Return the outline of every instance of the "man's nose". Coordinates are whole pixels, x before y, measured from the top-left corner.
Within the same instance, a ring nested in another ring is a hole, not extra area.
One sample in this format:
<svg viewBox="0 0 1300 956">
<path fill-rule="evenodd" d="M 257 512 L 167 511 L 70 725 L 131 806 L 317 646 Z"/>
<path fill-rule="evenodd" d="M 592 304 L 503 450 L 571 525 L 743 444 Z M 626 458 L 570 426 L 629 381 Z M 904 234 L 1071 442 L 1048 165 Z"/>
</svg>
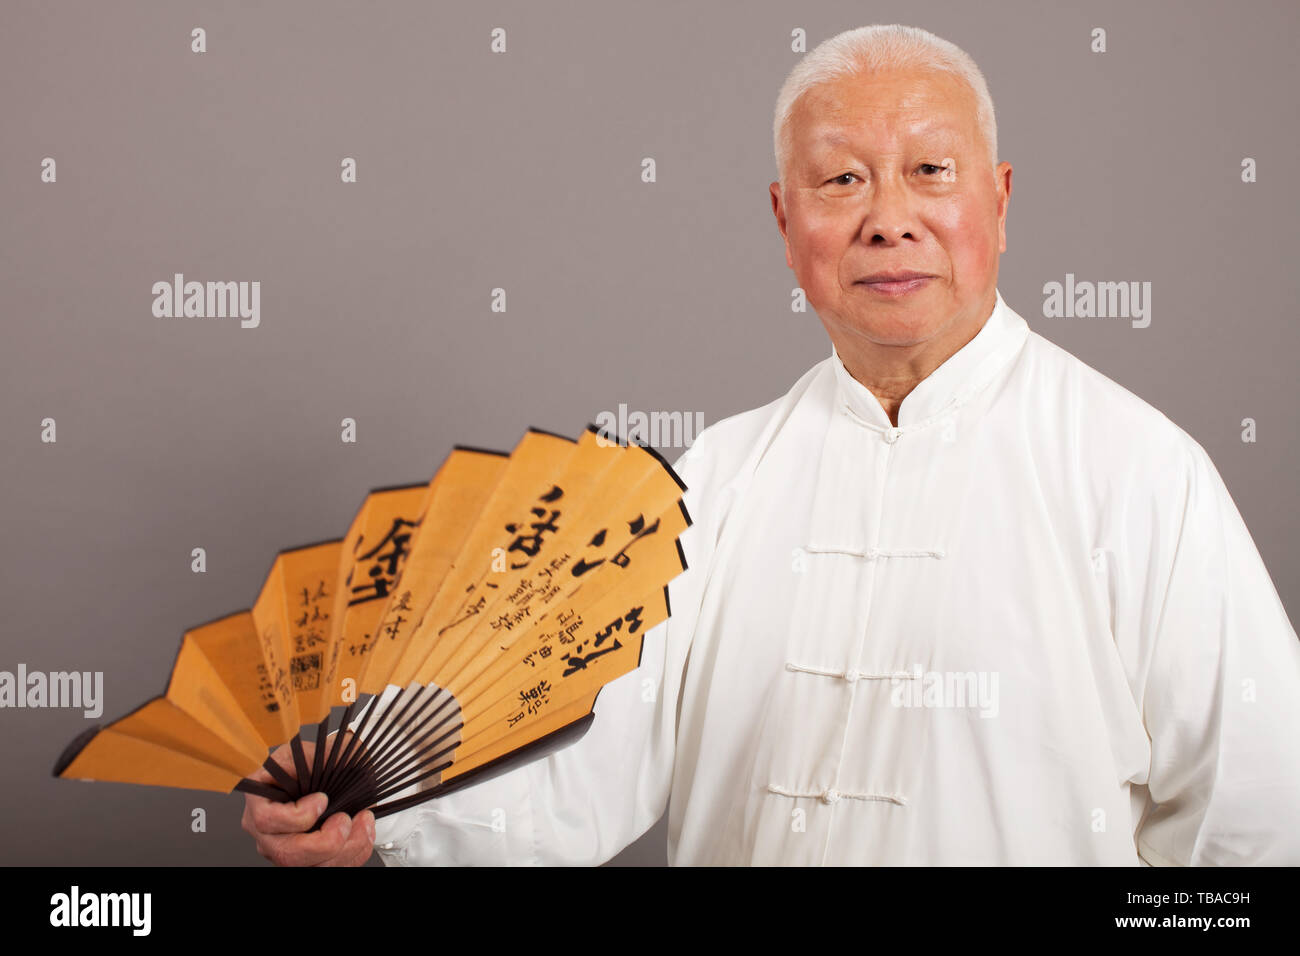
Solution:
<svg viewBox="0 0 1300 956">
<path fill-rule="evenodd" d="M 904 240 L 920 238 L 920 226 L 910 193 L 904 185 L 890 178 L 877 181 L 869 194 L 862 229 L 862 238 L 869 243 L 892 245 Z"/>
</svg>

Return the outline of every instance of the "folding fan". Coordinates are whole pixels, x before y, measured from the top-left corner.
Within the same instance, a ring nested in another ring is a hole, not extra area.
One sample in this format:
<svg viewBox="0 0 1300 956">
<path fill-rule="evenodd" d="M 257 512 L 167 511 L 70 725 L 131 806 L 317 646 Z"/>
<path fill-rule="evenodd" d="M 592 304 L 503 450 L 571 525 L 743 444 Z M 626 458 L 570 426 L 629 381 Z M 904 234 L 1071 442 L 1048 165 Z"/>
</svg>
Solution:
<svg viewBox="0 0 1300 956">
<path fill-rule="evenodd" d="M 257 794 L 279 802 L 322 790 L 331 798 L 320 823 L 335 811 L 393 813 L 553 751 L 586 732 L 600 688 L 639 664 L 643 635 L 669 616 L 668 582 L 687 566 L 677 537 L 691 522 L 680 496 L 685 487 L 666 461 L 648 447 L 625 442 L 591 425 L 577 441 L 532 428 L 508 454 L 457 445 L 429 483 L 378 489 L 368 494 L 345 537 L 279 552 L 254 605 L 185 632 L 166 692 L 105 727 L 92 728 L 72 742 L 54 767 L 55 776 Z M 290 742 L 296 776 L 283 770 L 267 751 Z M 302 745 L 302 731 L 314 724 L 317 745 L 310 761 Z M 334 707 L 342 710 L 337 726 L 352 732 L 329 734 Z M 247 780 L 262 765 L 274 783 Z"/>
</svg>

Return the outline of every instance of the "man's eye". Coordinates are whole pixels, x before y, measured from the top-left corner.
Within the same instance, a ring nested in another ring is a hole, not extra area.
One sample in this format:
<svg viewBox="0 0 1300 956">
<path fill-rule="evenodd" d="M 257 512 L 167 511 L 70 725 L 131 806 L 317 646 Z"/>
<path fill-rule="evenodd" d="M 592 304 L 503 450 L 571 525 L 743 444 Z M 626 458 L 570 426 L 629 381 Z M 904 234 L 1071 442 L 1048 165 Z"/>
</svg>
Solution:
<svg viewBox="0 0 1300 956">
<path fill-rule="evenodd" d="M 827 181 L 828 184 L 849 185 L 847 182 L 840 182 L 847 177 L 857 178 L 855 174 L 846 172 Z"/>
<path fill-rule="evenodd" d="M 920 165 L 922 170 L 930 170 L 935 171 L 926 175 L 933 175 L 936 173 L 946 171 L 949 167 L 925 163 Z"/>
</svg>

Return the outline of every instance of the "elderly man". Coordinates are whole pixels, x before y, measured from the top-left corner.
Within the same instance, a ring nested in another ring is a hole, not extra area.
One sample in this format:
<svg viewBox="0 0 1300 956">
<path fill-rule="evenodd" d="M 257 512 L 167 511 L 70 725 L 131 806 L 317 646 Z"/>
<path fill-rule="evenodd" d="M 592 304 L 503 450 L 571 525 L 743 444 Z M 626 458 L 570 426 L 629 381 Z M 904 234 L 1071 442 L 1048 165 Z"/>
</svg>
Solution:
<svg viewBox="0 0 1300 956">
<path fill-rule="evenodd" d="M 1204 449 L 1156 410 L 1030 330 L 996 290 L 1013 170 L 997 160 L 993 108 L 981 73 L 962 50 L 921 30 L 892 26 L 856 29 L 823 43 L 792 71 L 779 96 L 775 131 L 779 180 L 769 187 L 788 262 L 831 338 L 832 352 L 775 402 L 716 423 L 676 462 L 696 524 L 682 536 L 690 567 L 671 587 L 672 618 L 646 636 L 640 668 L 601 691 L 591 732 L 568 750 L 378 823 L 377 845 L 386 863 L 599 863 L 615 855 L 670 809 L 669 862 L 680 864 L 1300 864 L 1300 645 L 1243 522 Z M 265 854 L 281 862 L 357 862 L 368 856 L 372 822 L 332 821 L 316 836 L 296 834 L 321 810 L 309 799 L 281 808 L 250 797 L 245 820 Z"/>
</svg>

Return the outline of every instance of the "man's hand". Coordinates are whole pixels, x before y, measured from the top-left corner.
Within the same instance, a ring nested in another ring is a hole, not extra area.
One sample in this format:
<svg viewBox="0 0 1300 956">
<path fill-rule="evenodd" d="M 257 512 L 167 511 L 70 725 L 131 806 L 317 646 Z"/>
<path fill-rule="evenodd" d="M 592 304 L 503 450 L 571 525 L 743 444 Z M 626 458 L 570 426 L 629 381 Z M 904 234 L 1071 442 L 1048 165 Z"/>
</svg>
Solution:
<svg viewBox="0 0 1300 956">
<path fill-rule="evenodd" d="M 315 834 L 306 832 L 327 808 L 327 795 L 318 792 L 304 796 L 295 802 L 277 803 L 255 795 L 245 794 L 245 806 L 241 826 L 254 838 L 259 854 L 281 866 L 360 866 L 367 862 L 373 850 L 375 828 L 373 812 L 367 810 L 351 818 L 343 812 L 334 813 Z M 273 752 L 272 758 L 292 775 L 295 771 L 291 748 L 286 744 Z M 271 775 L 262 767 L 249 779 L 272 783 Z M 303 740 L 302 747 L 309 762 L 314 755 L 314 743 Z"/>
</svg>

